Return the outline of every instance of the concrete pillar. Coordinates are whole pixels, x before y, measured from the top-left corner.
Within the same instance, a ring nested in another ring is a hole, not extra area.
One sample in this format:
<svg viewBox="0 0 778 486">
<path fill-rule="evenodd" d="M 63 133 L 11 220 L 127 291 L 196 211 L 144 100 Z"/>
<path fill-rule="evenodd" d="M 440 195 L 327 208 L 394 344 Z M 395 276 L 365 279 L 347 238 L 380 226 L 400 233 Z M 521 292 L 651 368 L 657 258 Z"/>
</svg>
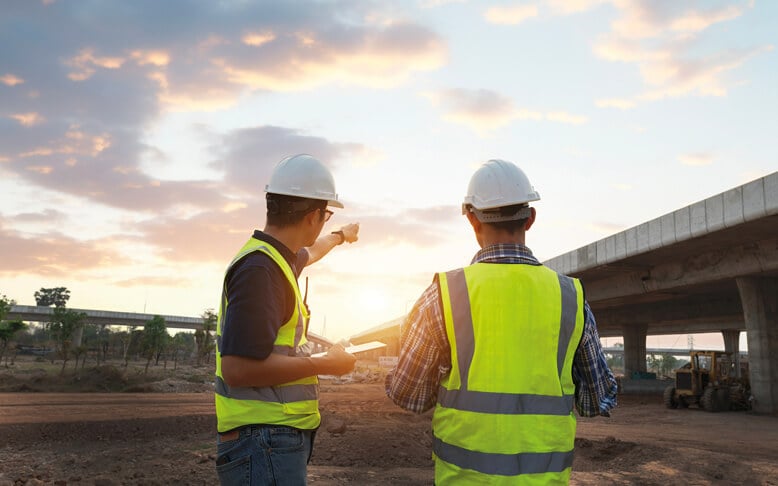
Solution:
<svg viewBox="0 0 778 486">
<path fill-rule="evenodd" d="M 626 325 L 623 327 L 624 349 L 624 357 L 625 379 L 631 379 L 633 372 L 646 372 L 646 342 L 647 328 L 646 324 L 639 324 Z"/>
<path fill-rule="evenodd" d="M 80 326 L 74 330 L 71 341 L 71 346 L 75 348 L 76 347 L 81 346 L 82 342 L 83 330 L 83 326 Z"/>
<path fill-rule="evenodd" d="M 735 365 L 736 376 L 740 377 L 740 363 L 739 338 L 740 331 L 728 329 L 729 330 L 722 330 L 725 352 L 732 352 Z"/>
<path fill-rule="evenodd" d="M 778 414 L 778 278 L 745 277 L 736 279 L 742 303 L 747 333 L 750 381 L 754 401 L 753 410 L 759 413 Z"/>
</svg>

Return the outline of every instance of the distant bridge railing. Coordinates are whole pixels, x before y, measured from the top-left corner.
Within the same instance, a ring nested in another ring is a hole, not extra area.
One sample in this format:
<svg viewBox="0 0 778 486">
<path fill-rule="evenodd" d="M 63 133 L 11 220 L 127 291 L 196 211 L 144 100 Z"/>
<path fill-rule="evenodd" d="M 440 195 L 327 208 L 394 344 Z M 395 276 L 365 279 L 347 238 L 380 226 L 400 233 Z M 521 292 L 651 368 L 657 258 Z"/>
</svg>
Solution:
<svg viewBox="0 0 778 486">
<path fill-rule="evenodd" d="M 195 330 L 203 328 L 204 321 L 203 317 L 195 317 L 110 311 L 87 309 L 68 308 L 69 310 L 86 314 L 85 324 L 117 326 L 141 327 L 158 315 L 163 318 L 168 329 L 190 329 Z M 28 322 L 49 322 L 53 315 L 54 307 L 19 305 L 13 305 L 5 316 L 6 320 L 13 320 L 18 319 Z M 326 349 L 333 345 L 332 341 L 309 331 L 308 339 L 319 345 L 321 349 Z"/>
</svg>

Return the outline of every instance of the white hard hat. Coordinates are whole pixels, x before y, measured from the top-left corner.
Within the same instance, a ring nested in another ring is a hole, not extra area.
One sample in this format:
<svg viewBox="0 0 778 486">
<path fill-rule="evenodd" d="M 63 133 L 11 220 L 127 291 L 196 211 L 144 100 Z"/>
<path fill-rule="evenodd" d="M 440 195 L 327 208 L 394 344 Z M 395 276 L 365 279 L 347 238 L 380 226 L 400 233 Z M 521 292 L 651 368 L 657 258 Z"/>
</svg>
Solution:
<svg viewBox="0 0 778 486">
<path fill-rule="evenodd" d="M 307 154 L 300 154 L 284 158 L 274 168 L 269 182 L 266 186 L 265 191 L 270 193 L 322 200 L 326 200 L 328 205 L 340 208 L 344 207 L 338 199 L 333 176 L 324 164 L 317 159 Z"/>
<path fill-rule="evenodd" d="M 496 215 L 483 219 L 483 211 L 503 207 L 529 203 L 541 199 L 538 193 L 533 187 L 524 172 L 512 162 L 494 159 L 486 162 L 471 177 L 463 204 L 463 214 L 472 206 L 481 221 L 504 221 L 526 217 L 527 211 L 522 211 L 514 215 L 501 217 Z"/>
</svg>

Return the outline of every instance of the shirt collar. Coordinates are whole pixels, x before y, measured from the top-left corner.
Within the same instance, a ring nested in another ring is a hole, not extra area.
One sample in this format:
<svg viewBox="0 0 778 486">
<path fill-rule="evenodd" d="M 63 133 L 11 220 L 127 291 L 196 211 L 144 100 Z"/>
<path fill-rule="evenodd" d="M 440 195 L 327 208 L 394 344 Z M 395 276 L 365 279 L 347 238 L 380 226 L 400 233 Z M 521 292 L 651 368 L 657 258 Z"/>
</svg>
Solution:
<svg viewBox="0 0 778 486">
<path fill-rule="evenodd" d="M 279 252 L 294 270 L 297 257 L 292 251 L 277 239 L 264 232 L 259 230 L 255 230 L 252 236 L 255 239 L 269 243 Z"/>
<path fill-rule="evenodd" d="M 479 250 L 473 258 L 470 264 L 481 263 L 521 263 L 535 265 L 540 265 L 540 263 L 534 256 L 529 248 L 522 244 L 508 244 L 502 243 L 488 246 Z"/>
</svg>

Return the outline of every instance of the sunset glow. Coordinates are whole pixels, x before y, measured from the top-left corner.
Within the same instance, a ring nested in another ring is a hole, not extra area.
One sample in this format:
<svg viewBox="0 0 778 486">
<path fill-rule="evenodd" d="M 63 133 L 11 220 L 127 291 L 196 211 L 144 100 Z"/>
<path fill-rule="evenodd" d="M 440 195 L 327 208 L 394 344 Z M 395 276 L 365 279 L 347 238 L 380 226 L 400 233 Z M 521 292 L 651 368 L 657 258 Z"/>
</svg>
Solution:
<svg viewBox="0 0 778 486">
<path fill-rule="evenodd" d="M 292 153 L 311 153 L 331 168 L 345 209 L 336 211 L 323 233 L 353 221 L 361 223 L 359 242 L 340 246 L 301 274 L 301 286 L 308 277 L 311 328 L 337 340 L 405 315 L 436 273 L 467 265 L 479 246 L 459 209 L 472 172 L 490 157 L 512 160 L 523 168 L 542 197 L 527 242 L 541 262 L 778 170 L 777 1 L 656 2 L 633 0 L 539 0 L 510 4 L 483 1 L 317 2 L 125 2 L 121 8 L 122 28 L 110 28 L 119 14 L 112 2 L 35 1 L 0 6 L 0 30 L 5 46 L 0 81 L 0 293 L 27 305 L 40 287 L 69 287 L 72 307 L 192 316 L 217 307 L 225 267 L 253 230 L 265 227 L 264 188 L 274 163 Z"/>
</svg>

